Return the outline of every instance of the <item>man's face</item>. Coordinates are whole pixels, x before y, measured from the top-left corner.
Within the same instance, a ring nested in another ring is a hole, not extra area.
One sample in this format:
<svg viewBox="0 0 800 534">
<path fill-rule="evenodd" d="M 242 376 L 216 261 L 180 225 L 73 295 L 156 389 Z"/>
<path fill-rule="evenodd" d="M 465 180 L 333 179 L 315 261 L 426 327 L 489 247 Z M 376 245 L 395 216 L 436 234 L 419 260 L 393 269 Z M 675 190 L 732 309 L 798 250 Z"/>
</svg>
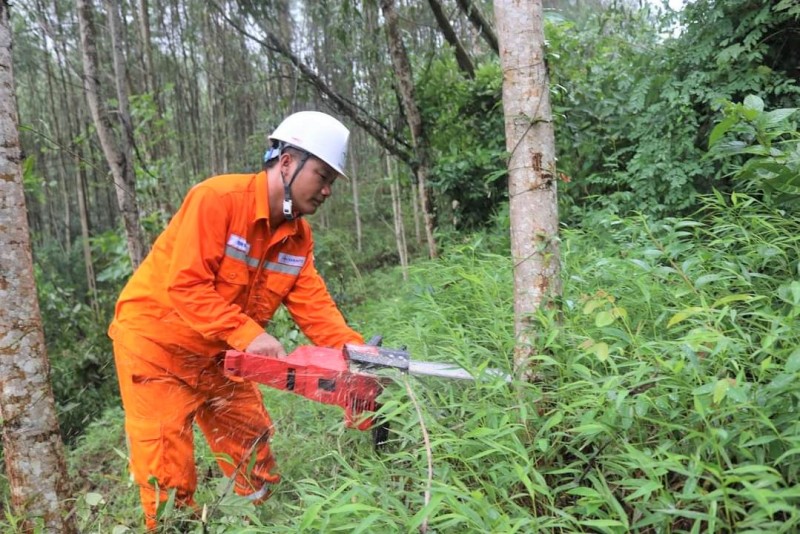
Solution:
<svg viewBox="0 0 800 534">
<path fill-rule="evenodd" d="M 315 157 L 309 157 L 294 182 L 291 191 L 294 210 L 303 215 L 312 215 L 319 208 L 332 193 L 332 186 L 338 176 L 337 172 L 328 165 Z M 287 178 L 293 174 L 300 161 L 293 157 L 290 167 L 286 173 Z"/>
</svg>

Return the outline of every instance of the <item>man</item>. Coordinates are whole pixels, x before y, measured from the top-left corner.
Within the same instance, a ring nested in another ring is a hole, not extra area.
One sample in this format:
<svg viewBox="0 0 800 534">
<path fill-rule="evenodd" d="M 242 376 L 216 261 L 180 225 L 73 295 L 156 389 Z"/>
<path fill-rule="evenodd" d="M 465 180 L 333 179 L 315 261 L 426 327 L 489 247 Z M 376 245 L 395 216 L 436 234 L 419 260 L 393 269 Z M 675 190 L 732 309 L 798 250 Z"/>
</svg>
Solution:
<svg viewBox="0 0 800 534">
<path fill-rule="evenodd" d="M 258 174 L 215 176 L 191 188 L 181 207 L 121 293 L 109 332 L 113 344 L 130 448 L 131 471 L 139 488 L 148 530 L 157 528 L 156 508 L 174 489 L 178 505 L 194 507 L 193 494 L 197 484 L 193 454 L 193 421 L 200 427 L 226 476 L 235 476 L 235 492 L 259 503 L 280 478 L 268 443 L 273 427 L 256 384 L 231 381 L 222 374 L 221 353 L 229 348 L 278 357 L 286 354 L 280 342 L 263 329 L 282 303 L 309 339 L 317 345 L 335 347 L 351 342 L 363 343 L 362 337 L 347 326 L 314 266 L 311 229 L 302 216 L 312 214 L 329 198 L 336 177 L 343 176 L 349 132 L 337 119 L 323 113 L 307 111 L 288 116 L 270 136 L 271 146 L 264 158 L 264 170 Z"/>
</svg>

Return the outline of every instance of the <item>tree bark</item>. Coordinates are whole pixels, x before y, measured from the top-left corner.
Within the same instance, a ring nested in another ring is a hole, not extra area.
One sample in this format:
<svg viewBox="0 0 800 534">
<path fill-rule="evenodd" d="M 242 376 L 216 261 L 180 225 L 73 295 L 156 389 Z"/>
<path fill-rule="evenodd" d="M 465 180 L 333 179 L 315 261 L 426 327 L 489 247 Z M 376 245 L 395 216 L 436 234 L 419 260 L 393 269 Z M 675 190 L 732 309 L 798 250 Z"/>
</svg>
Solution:
<svg viewBox="0 0 800 534">
<path fill-rule="evenodd" d="M 494 52 L 499 55 L 499 50 L 498 39 L 491 25 L 483 16 L 480 11 L 472 2 L 472 0 L 457 0 L 458 5 L 485 41 Z M 518 4 L 514 9 L 520 10 L 525 9 Z M 495 19 L 497 11 L 495 7 Z"/>
<path fill-rule="evenodd" d="M 459 67 L 471 80 L 475 77 L 474 66 L 469 56 L 459 40 L 453 28 L 444 12 L 442 5 L 438 0 L 428 0 L 430 6 L 438 25 L 447 41 L 454 49 Z"/>
<path fill-rule="evenodd" d="M 74 522 L 64 508 L 69 498 L 64 454 L 49 377 L 49 369 L 33 272 L 33 265 L 23 188 L 16 102 L 11 54 L 12 41 L 7 0 L 0 1 L 0 251 L 0 300 L 8 305 L 0 307 L 0 415 L 6 470 L 14 513 L 23 519 L 22 532 L 33 532 L 35 520 L 43 520 L 46 531 L 70 533 L 77 532 Z"/>
<path fill-rule="evenodd" d="M 402 42 L 398 25 L 398 17 L 394 4 L 394 0 L 381 0 L 380 5 L 386 21 L 386 29 L 389 49 L 396 75 L 407 122 L 411 133 L 412 144 L 417 157 L 416 161 L 413 167 L 418 181 L 418 188 L 428 247 L 429 257 L 433 259 L 437 257 L 437 249 L 434 235 L 435 221 L 431 199 L 427 186 L 427 180 L 430 168 L 430 157 L 428 141 L 425 135 L 422 116 L 416 102 L 414 85 L 410 65 L 405 48 Z"/>
<path fill-rule="evenodd" d="M 501 45 L 500 59 L 503 72 L 503 101 L 507 147 L 510 157 L 508 166 L 512 257 L 514 261 L 516 348 L 514 357 L 515 369 L 524 373 L 530 364 L 530 357 L 534 350 L 533 315 L 542 305 L 550 305 L 561 292 L 554 134 L 549 96 L 549 82 L 544 50 L 543 18 L 541 0 L 533 0 L 523 9 L 516 0 L 495 0 L 495 13 Z"/>
<path fill-rule="evenodd" d="M 84 90 L 90 110 L 105 157 L 113 175 L 119 208 L 123 220 L 127 241 L 129 254 L 134 270 L 141 262 L 145 253 L 145 249 L 140 228 L 138 206 L 136 198 L 135 178 L 129 140 L 130 123 L 127 111 L 127 91 L 119 89 L 124 83 L 123 67 L 119 64 L 121 51 L 117 49 L 118 39 L 114 39 L 114 17 L 110 12 L 116 13 L 114 8 L 110 9 L 109 18 L 114 46 L 114 59 L 117 82 L 119 104 L 123 122 L 119 141 L 115 139 L 110 120 L 101 105 L 95 30 L 92 20 L 91 0 L 77 0 L 82 58 L 84 69 Z"/>
</svg>

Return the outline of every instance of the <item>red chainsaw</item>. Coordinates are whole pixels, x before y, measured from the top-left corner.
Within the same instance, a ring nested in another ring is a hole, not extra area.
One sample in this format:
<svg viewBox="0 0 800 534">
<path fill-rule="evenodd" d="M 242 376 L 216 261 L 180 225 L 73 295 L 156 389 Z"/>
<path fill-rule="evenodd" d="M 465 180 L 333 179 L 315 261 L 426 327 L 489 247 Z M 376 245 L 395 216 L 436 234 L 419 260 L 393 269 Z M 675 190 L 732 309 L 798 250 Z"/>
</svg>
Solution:
<svg viewBox="0 0 800 534">
<path fill-rule="evenodd" d="M 380 371 L 388 370 L 415 375 L 471 380 L 475 379 L 469 372 L 458 366 L 446 363 L 413 361 L 406 350 L 379 347 L 380 339 L 377 335 L 368 345 L 346 344 L 343 349 L 337 349 L 313 346 L 301 346 L 283 358 L 251 354 L 233 350 L 226 351 L 224 362 L 224 372 L 230 377 L 257 382 L 273 388 L 292 392 L 317 402 L 339 406 L 345 410 L 345 426 L 362 430 L 373 429 L 373 436 L 376 447 L 386 441 L 388 429 L 385 423 L 376 422 L 373 414 L 379 407 L 376 400 L 385 385 L 392 380 L 391 375 Z M 495 370 L 487 370 L 486 374 L 510 381 L 510 376 Z"/>
</svg>

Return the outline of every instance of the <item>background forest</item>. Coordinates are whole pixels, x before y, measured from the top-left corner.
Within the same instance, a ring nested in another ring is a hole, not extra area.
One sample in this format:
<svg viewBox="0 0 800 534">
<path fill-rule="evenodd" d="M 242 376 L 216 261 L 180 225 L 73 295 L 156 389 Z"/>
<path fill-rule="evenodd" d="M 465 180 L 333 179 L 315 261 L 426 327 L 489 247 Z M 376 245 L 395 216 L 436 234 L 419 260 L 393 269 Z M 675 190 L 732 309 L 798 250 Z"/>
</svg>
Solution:
<svg viewBox="0 0 800 534">
<path fill-rule="evenodd" d="M 800 529 L 800 141 L 797 125 L 800 96 L 800 3 L 796 0 L 695 0 L 680 10 L 632 1 L 547 0 L 545 29 L 558 162 L 563 292 L 558 308 L 538 315 L 534 375 L 528 380 L 455 384 L 415 379 L 384 392 L 382 411 L 393 427 L 388 451 L 376 454 L 368 434 L 344 429 L 339 411 L 270 390 L 264 396 L 278 431 L 273 445 L 285 480 L 271 499 L 259 509 L 233 495 L 207 450 L 199 449 L 201 502 L 208 504 L 206 523 L 166 506 L 166 531 L 251 532 L 412 532 L 424 527 L 430 532 L 792 532 Z M 62 435 L 66 443 L 75 511 L 82 532 L 126 532 L 140 529 L 137 496 L 127 474 L 125 439 L 107 326 L 137 253 L 132 234 L 145 250 L 169 219 L 192 184 L 217 173 L 257 171 L 269 132 L 291 111 L 320 108 L 351 125 L 350 182 L 338 181 L 333 196 L 313 218 L 316 263 L 351 325 L 368 336 L 381 333 L 387 346 L 406 345 L 416 359 L 454 361 L 470 369 L 495 367 L 511 371 L 515 338 L 501 70 L 490 2 L 471 0 L 395 1 L 423 136 L 409 132 L 401 76 L 390 60 L 385 18 L 374 0 L 118 0 L 21 0 L 11 8 L 25 190 L 39 296 Z M 92 117 L 81 40 L 95 43 L 98 117 Z M 269 329 L 291 348 L 304 340 L 286 314 L 279 314 Z M 101 136 L 109 135 L 122 157 L 109 166 Z M 21 519 L 6 509 L 0 529 L 14 533 Z"/>
</svg>

